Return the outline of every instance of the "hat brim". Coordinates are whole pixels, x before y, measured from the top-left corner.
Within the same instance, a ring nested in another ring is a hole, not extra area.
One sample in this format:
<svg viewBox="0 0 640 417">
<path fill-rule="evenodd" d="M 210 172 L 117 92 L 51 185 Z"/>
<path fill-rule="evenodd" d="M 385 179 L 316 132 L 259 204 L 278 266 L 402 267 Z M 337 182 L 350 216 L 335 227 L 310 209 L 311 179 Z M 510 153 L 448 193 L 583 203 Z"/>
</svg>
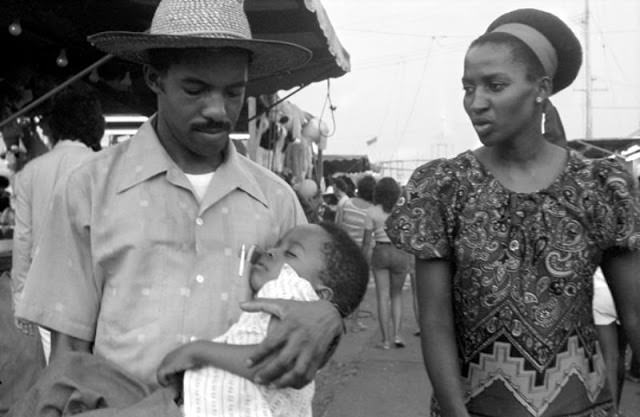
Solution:
<svg viewBox="0 0 640 417">
<path fill-rule="evenodd" d="M 521 23 L 532 27 L 544 35 L 555 48 L 558 60 L 558 65 L 555 76 L 553 78 L 553 94 L 567 87 L 574 81 L 577 76 L 582 63 L 582 49 L 579 41 L 571 29 L 558 17 L 550 13 L 536 9 L 526 8 L 528 9 L 520 9 L 509 12 L 499 17 L 489 25 L 487 32 L 490 32 L 499 26 L 509 23 Z"/>
<path fill-rule="evenodd" d="M 140 32 L 111 31 L 98 33 L 88 37 L 88 41 L 99 50 L 113 55 L 125 60 L 142 64 L 148 64 L 148 49 L 196 48 L 237 48 L 245 50 L 251 53 L 251 60 L 249 66 L 249 79 L 256 79 L 297 69 L 307 63 L 312 58 L 312 52 L 308 49 L 296 44 L 279 41 L 252 39 L 240 39 L 236 37 L 221 38 L 219 34 L 214 37 L 186 35 L 165 35 Z"/>
</svg>

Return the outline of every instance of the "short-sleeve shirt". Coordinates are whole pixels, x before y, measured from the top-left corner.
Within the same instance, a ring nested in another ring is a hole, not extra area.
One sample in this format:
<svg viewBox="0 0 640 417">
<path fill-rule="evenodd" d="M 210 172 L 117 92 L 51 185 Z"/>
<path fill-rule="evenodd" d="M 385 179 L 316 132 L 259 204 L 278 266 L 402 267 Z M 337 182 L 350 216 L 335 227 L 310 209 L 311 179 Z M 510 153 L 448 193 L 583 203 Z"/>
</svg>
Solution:
<svg viewBox="0 0 640 417">
<path fill-rule="evenodd" d="M 385 228 L 385 223 L 390 214 L 384 211 L 381 205 L 373 205 L 366 209 L 367 216 L 365 220 L 365 230 L 373 230 L 373 240 L 376 242 L 388 242 L 390 241 L 386 233 Z"/>
<path fill-rule="evenodd" d="M 17 315 L 59 332 L 94 343 L 94 353 L 112 361 L 153 386 L 157 384 L 155 373 L 158 365 L 167 352 L 190 340 L 214 338 L 224 332 L 240 315 L 239 303 L 249 297 L 248 283 L 238 275 L 241 248 L 256 245 L 270 248 L 290 228 L 306 221 L 293 190 L 276 175 L 238 154 L 230 143 L 226 148 L 224 162 L 217 168 L 201 203 L 183 172 L 169 156 L 159 141 L 151 124 L 147 121 L 130 141 L 104 150 L 93 159 L 75 169 L 64 184 L 59 184 L 53 199 L 52 215 L 34 258 Z"/>
<path fill-rule="evenodd" d="M 454 316 L 459 356 L 469 411 L 474 415 L 493 416 L 552 416 L 561 415 L 592 416 L 610 407 L 610 395 L 606 386 L 603 358 L 599 349 L 592 314 L 593 274 L 607 249 L 634 250 L 640 248 L 640 212 L 634 182 L 622 165 L 612 160 L 589 160 L 570 150 L 565 169 L 549 187 L 534 193 L 519 193 L 506 189 L 479 161 L 470 150 L 452 159 L 431 161 L 415 171 L 387 224 L 387 233 L 398 246 L 422 259 L 446 259 L 454 264 L 453 288 Z"/>
</svg>

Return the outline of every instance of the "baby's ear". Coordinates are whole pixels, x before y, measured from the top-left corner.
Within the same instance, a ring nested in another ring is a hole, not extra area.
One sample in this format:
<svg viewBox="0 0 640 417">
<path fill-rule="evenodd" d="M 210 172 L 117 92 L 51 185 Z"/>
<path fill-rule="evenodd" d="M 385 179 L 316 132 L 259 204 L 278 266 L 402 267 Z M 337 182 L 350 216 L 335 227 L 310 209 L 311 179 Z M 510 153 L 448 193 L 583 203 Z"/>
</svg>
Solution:
<svg viewBox="0 0 640 417">
<path fill-rule="evenodd" d="M 315 290 L 319 297 L 323 300 L 330 301 L 332 300 L 334 295 L 332 289 L 326 286 L 322 285 L 319 285 Z"/>
</svg>

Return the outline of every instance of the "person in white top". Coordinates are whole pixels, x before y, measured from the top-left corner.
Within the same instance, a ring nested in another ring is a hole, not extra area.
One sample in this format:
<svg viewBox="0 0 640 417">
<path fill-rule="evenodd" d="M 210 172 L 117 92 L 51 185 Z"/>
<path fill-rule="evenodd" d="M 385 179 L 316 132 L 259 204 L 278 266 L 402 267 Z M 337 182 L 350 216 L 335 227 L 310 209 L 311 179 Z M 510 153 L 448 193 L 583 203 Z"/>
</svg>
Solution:
<svg viewBox="0 0 640 417">
<path fill-rule="evenodd" d="M 400 334 L 402 315 L 402 290 L 404 282 L 411 266 L 411 255 L 395 247 L 391 242 L 385 230 L 385 223 L 397 201 L 401 191 L 400 187 L 392 177 L 384 177 L 377 182 L 373 194 L 374 205 L 366 210 L 365 229 L 363 245 L 363 253 L 369 253 L 371 245 L 375 242 L 371 258 L 371 266 L 375 279 L 378 308 L 378 318 L 383 341 L 377 347 L 384 349 L 390 349 L 392 335 L 394 346 L 400 348 L 406 346 Z"/>
<path fill-rule="evenodd" d="M 77 86 L 63 91 L 54 98 L 50 111 L 44 115 L 42 124 L 44 132 L 53 145 L 53 149 L 29 162 L 15 177 L 14 186 L 15 223 L 12 253 L 12 298 L 14 309 L 21 298 L 28 271 L 43 230 L 43 221 L 50 209 L 50 204 L 55 185 L 62 180 L 76 167 L 94 154 L 92 148 L 97 146 L 104 133 L 105 123 L 100 102 L 96 94 L 87 87 Z M 16 318 L 16 324 L 25 334 L 34 334 L 36 326 L 31 323 Z M 40 330 L 45 356 L 48 360 L 50 349 L 49 332 Z"/>
<path fill-rule="evenodd" d="M 178 395 L 182 384 L 183 411 L 186 417 L 310 417 L 314 386 L 312 382 L 301 389 L 267 387 L 254 380 L 255 370 L 251 369 L 246 362 L 247 353 L 265 338 L 269 330 L 272 316 L 263 312 L 255 313 L 243 312 L 236 323 L 226 332 L 212 341 L 200 340 L 183 345 L 168 354 L 161 363 L 158 372 L 158 380 L 161 384 L 175 388 Z M 256 297 L 277 298 L 304 301 L 323 299 L 331 301 L 344 317 L 353 311 L 364 297 L 368 279 L 368 266 L 359 248 L 343 230 L 331 223 L 299 225 L 292 229 L 272 248 L 265 252 L 253 251 L 257 256 L 247 255 L 253 262 L 250 273 L 250 283 Z"/>
</svg>

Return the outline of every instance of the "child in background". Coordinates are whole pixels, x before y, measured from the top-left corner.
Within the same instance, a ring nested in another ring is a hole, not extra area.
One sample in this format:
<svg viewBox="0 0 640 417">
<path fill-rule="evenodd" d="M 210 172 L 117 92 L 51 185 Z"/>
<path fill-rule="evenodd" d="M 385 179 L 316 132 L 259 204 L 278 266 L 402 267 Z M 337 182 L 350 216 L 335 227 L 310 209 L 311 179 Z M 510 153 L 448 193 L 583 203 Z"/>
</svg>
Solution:
<svg viewBox="0 0 640 417">
<path fill-rule="evenodd" d="M 212 341 L 201 340 L 185 344 L 167 355 L 158 369 L 158 381 L 163 385 L 173 385 L 183 392 L 184 414 L 188 417 L 283 417 L 310 416 L 314 387 L 312 383 L 299 390 L 290 388 L 283 389 L 269 388 L 252 382 L 254 370 L 247 365 L 246 360 L 255 345 L 261 342 L 267 334 L 271 316 L 265 313 L 251 313 L 243 312 L 238 320 L 226 333 Z M 250 284 L 257 297 L 280 298 L 308 301 L 323 299 L 330 301 L 337 307 L 344 318 L 357 307 L 365 293 L 368 279 L 368 267 L 360 249 L 342 229 L 330 223 L 298 225 L 290 230 L 276 246 L 256 256 L 250 272 Z M 179 389 L 181 371 L 186 371 L 183 380 L 183 389 Z"/>
</svg>

